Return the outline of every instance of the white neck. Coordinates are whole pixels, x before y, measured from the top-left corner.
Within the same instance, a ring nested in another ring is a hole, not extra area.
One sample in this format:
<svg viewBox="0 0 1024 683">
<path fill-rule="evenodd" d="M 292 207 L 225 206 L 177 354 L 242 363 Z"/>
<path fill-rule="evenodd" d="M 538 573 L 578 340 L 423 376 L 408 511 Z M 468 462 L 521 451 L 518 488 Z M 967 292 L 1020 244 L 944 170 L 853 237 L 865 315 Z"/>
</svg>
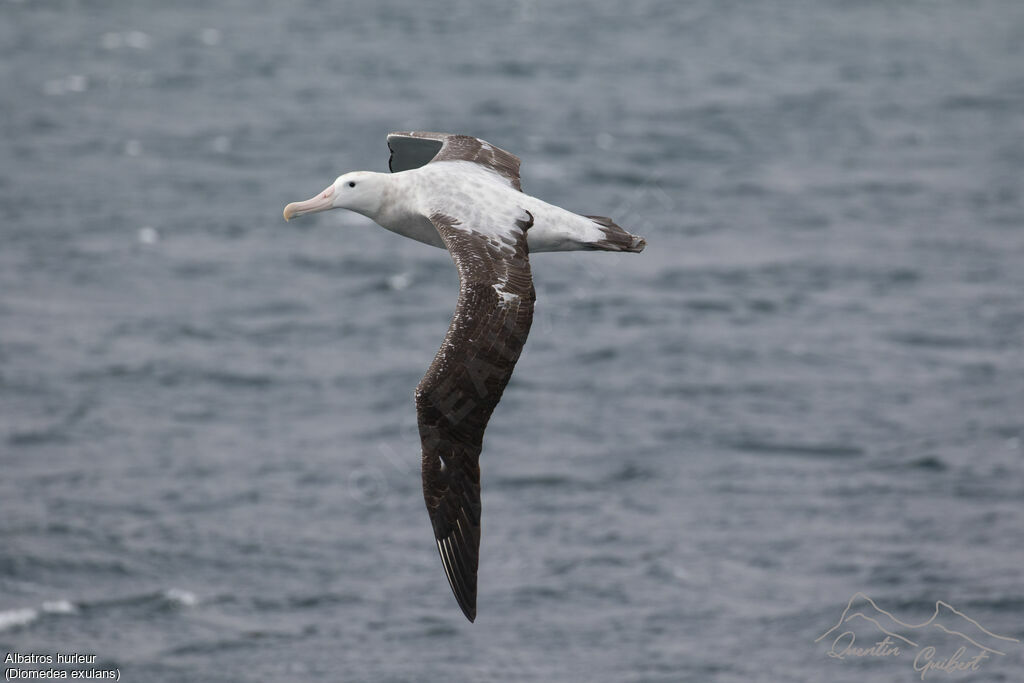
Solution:
<svg viewBox="0 0 1024 683">
<path fill-rule="evenodd" d="M 380 188 L 380 201 L 376 211 L 363 213 L 382 227 L 390 231 L 429 245 L 444 248 L 444 244 L 434 226 L 423 213 L 419 204 L 417 188 L 421 177 L 419 168 L 388 174 L 374 174 Z"/>
</svg>

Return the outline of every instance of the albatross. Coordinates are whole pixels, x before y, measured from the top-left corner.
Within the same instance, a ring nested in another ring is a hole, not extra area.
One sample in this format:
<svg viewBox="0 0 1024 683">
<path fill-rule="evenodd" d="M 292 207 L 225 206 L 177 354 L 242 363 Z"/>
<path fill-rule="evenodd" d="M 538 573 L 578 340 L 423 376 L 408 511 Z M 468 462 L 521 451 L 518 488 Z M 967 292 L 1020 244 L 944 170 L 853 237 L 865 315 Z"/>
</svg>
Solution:
<svg viewBox="0 0 1024 683">
<path fill-rule="evenodd" d="M 388 135 L 390 173 L 355 171 L 339 176 L 331 185 L 309 200 L 287 204 L 284 220 L 341 207 L 362 214 L 388 230 L 423 243 L 448 250 L 459 273 L 460 289 L 456 310 L 439 351 L 414 393 L 422 452 L 423 493 L 444 571 L 459 606 L 469 622 L 475 621 L 481 511 L 479 460 L 485 428 L 510 378 L 530 330 L 535 300 L 529 253 L 584 250 L 641 252 L 646 240 L 626 231 L 608 217 L 576 214 L 523 193 L 519 177 L 520 158 L 473 136 L 426 132 L 396 132 Z"/>
</svg>

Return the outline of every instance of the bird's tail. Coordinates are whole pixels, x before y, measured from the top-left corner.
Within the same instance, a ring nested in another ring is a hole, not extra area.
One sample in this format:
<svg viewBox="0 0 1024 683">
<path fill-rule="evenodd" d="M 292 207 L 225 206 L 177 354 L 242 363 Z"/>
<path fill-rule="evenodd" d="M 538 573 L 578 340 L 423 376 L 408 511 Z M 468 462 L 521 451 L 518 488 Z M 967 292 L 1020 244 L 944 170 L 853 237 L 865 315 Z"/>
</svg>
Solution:
<svg viewBox="0 0 1024 683">
<path fill-rule="evenodd" d="M 632 234 L 623 229 L 608 217 L 588 215 L 586 217 L 596 224 L 604 235 L 602 239 L 585 244 L 589 249 L 639 253 L 645 248 L 646 242 L 644 238 Z"/>
</svg>

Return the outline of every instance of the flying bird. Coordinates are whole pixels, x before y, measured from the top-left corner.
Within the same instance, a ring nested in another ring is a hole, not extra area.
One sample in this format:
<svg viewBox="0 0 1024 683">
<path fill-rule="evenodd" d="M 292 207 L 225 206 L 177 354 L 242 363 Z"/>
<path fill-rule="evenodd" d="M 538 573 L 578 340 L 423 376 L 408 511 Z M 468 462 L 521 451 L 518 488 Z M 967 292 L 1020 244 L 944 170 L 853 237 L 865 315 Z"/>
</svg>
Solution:
<svg viewBox="0 0 1024 683">
<path fill-rule="evenodd" d="M 445 573 L 460 608 L 471 622 L 475 620 L 481 513 L 479 460 L 485 428 L 511 376 L 530 329 L 535 299 L 529 256 L 530 252 L 589 250 L 641 252 L 646 240 L 627 232 L 607 217 L 576 214 L 521 192 L 519 157 L 472 136 L 424 132 L 396 132 L 388 135 L 390 174 L 358 171 L 339 176 L 329 187 L 310 199 L 285 206 L 284 219 L 337 208 L 349 209 L 368 217 L 387 230 L 450 252 L 460 277 L 460 290 L 456 309 L 442 345 L 415 392 L 422 457 L 423 494 Z"/>
</svg>

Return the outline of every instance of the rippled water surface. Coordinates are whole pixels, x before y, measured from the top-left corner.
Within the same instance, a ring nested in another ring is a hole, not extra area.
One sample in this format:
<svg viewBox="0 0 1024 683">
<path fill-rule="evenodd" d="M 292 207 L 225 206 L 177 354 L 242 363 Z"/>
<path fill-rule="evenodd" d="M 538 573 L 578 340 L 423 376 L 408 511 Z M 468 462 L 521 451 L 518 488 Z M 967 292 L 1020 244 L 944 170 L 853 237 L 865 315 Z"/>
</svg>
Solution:
<svg viewBox="0 0 1024 683">
<path fill-rule="evenodd" d="M 1024 641 L 1024 6 L 1018 2 L 510 2 L 489 8 L 471 2 L 102 3 L 34 1 L 0 3 L 0 653 L 91 652 L 129 681 L 919 681 L 908 656 L 830 660 L 825 633 L 858 590 L 906 622 L 924 622 L 944 600 L 995 634 Z M 608 214 L 650 243 L 644 254 L 539 254 L 532 258 L 539 303 L 529 343 L 485 439 L 479 619 L 463 619 L 445 582 L 422 501 L 412 391 L 437 349 L 454 307 L 458 282 L 448 255 L 337 212 L 284 224 L 280 211 L 350 169 L 385 170 L 387 131 L 407 128 L 473 133 L 522 156 L 526 191 L 581 213 Z M 940 676 L 946 680 L 1018 681 L 1024 678 L 1024 644 L 1005 640 L 979 671 Z"/>
</svg>

